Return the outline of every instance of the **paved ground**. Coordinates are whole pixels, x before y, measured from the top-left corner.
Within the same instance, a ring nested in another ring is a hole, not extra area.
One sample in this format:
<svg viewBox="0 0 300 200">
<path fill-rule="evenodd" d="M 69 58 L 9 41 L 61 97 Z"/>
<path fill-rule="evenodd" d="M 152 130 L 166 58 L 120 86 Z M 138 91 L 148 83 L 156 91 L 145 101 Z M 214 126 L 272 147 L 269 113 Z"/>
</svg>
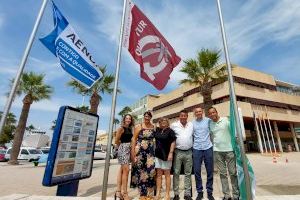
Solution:
<svg viewBox="0 0 300 200">
<path fill-rule="evenodd" d="M 280 195 L 299 195 L 299 196 L 282 196 L 278 199 L 300 199 L 300 169 L 300 153 L 287 153 L 277 158 L 277 163 L 272 163 L 273 157 L 263 156 L 259 154 L 249 154 L 248 157 L 253 165 L 257 181 L 256 195 L 260 198 L 256 198 L 263 200 L 276 199 L 269 196 Z M 45 199 L 37 196 L 54 196 L 56 192 L 56 187 L 43 187 L 41 183 L 43 176 L 45 167 L 43 166 L 33 167 L 33 164 L 24 162 L 22 165 L 16 166 L 11 166 L 4 163 L 0 163 L 0 172 L 1 176 L 0 183 L 0 199 L 13 199 L 12 194 L 27 194 L 14 199 Z M 78 196 L 83 197 L 101 197 L 102 185 L 102 179 L 104 167 L 104 161 L 95 161 L 94 166 L 93 173 L 91 178 L 80 181 Z M 116 176 L 118 168 L 116 164 L 116 160 L 113 160 L 110 169 L 110 174 L 108 184 L 108 197 L 113 197 L 116 185 Z M 220 181 L 217 173 L 214 179 L 214 197 L 222 197 Z M 129 196 L 136 199 L 138 198 L 137 190 L 129 189 Z M 204 169 L 203 176 L 204 178 L 206 175 Z M 53 197 L 48 197 L 47 199 L 53 199 Z M 193 186 L 195 186 L 194 179 L 193 181 Z M 92 200 L 97 198 L 88 198 Z M 31 194 L 31 198 L 27 196 Z M 181 183 L 183 183 L 183 176 L 182 179 Z"/>
</svg>

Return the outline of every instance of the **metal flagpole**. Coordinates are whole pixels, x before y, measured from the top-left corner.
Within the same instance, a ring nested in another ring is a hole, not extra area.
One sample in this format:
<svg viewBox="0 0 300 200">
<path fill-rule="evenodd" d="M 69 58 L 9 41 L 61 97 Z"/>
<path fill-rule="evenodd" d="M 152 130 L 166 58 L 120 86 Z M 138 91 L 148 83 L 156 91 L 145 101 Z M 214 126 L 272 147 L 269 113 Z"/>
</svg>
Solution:
<svg viewBox="0 0 300 200">
<path fill-rule="evenodd" d="M 260 115 L 258 115 L 259 122 L 262 135 L 263 139 L 263 140 L 264 145 L 265 149 L 267 155 L 268 151 L 266 143 L 263 129 Z"/>
<path fill-rule="evenodd" d="M 31 34 L 25 50 L 22 58 L 21 63 L 18 70 L 17 75 L 14 80 L 14 82 L 8 98 L 5 106 L 3 112 L 2 117 L 0 123 L 0 135 L 1 135 L 6 119 L 6 118 L 11 107 L 12 102 L 15 95 L 16 90 L 20 80 L 24 68 L 27 61 L 28 56 L 30 52 L 34 39 L 37 31 L 43 14 L 47 4 L 48 0 L 43 0 L 43 2 L 41 8 L 39 12 L 35 23 Z"/>
<path fill-rule="evenodd" d="M 269 133 L 267 129 L 266 122 L 265 123 L 264 112 L 262 115 L 262 119 L 264 126 L 264 127 L 266 131 L 266 135 L 268 142 L 271 155 L 272 154 L 273 154 L 270 141 L 269 137 Z M 262 111 L 263 113 L 263 110 Z"/>
<path fill-rule="evenodd" d="M 118 51 L 116 67 L 115 78 L 113 94 L 112 99 L 111 113 L 110 117 L 109 128 L 106 157 L 105 164 L 103 180 L 102 198 L 102 200 L 106 200 L 107 192 L 107 187 L 109 171 L 110 159 L 112 140 L 112 133 L 114 120 L 115 112 L 116 101 L 118 84 L 119 77 L 119 73 L 121 57 L 122 44 L 124 28 L 125 14 L 126 10 L 127 0 L 124 0 L 123 5 L 123 12 L 122 16 L 120 32 L 119 41 Z"/>
<path fill-rule="evenodd" d="M 264 153 L 262 143 L 259 129 L 257 121 L 255 112 L 252 110 L 253 111 L 254 119 L 255 127 L 257 134 L 259 146 L 260 152 L 263 154 Z"/>
<path fill-rule="evenodd" d="M 251 186 L 249 173 L 248 168 L 246 161 L 246 157 L 244 147 L 242 136 L 242 131 L 239 114 L 236 99 L 232 74 L 231 70 L 231 66 L 229 56 L 227 45 L 226 36 L 223 20 L 220 2 L 221 1 L 217 0 L 217 4 L 219 17 L 222 36 L 223 42 L 226 61 L 228 74 L 228 78 L 230 91 L 230 95 L 232 99 L 233 103 L 234 110 L 235 116 L 235 120 L 237 123 L 236 130 L 237 128 L 238 141 L 241 152 L 241 155 L 243 167 L 246 190 L 247 200 L 252 200 Z"/>
<path fill-rule="evenodd" d="M 271 135 L 272 142 L 274 147 L 274 151 L 276 155 L 277 153 L 276 148 L 274 140 L 273 133 L 270 122 L 267 112 L 267 108 L 265 105 L 266 115 L 266 116 L 268 123 Z"/>
</svg>

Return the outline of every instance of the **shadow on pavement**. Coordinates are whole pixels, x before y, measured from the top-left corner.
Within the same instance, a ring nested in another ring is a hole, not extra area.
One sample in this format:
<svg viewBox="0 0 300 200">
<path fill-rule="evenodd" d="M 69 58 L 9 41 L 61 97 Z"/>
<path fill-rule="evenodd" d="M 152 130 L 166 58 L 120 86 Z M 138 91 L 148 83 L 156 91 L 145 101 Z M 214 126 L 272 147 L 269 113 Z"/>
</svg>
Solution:
<svg viewBox="0 0 300 200">
<path fill-rule="evenodd" d="M 95 186 L 88 189 L 85 193 L 80 195 L 80 197 L 87 197 L 95 194 L 98 193 L 102 192 L 102 185 L 100 186 Z M 107 188 L 115 188 L 116 186 L 116 184 L 108 184 Z"/>
<path fill-rule="evenodd" d="M 300 193 L 300 185 L 295 186 L 285 185 L 259 185 L 259 187 L 272 193 L 275 195 L 299 195 Z"/>
</svg>

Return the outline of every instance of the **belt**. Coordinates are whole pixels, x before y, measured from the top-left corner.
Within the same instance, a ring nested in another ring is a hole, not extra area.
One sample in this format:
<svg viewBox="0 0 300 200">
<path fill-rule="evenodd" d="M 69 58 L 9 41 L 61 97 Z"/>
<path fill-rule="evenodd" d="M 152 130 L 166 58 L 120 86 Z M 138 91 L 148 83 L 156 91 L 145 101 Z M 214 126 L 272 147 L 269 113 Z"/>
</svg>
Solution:
<svg viewBox="0 0 300 200">
<path fill-rule="evenodd" d="M 184 150 L 182 149 L 175 148 L 176 150 L 183 151 L 188 151 L 192 150 L 192 148 Z"/>
</svg>

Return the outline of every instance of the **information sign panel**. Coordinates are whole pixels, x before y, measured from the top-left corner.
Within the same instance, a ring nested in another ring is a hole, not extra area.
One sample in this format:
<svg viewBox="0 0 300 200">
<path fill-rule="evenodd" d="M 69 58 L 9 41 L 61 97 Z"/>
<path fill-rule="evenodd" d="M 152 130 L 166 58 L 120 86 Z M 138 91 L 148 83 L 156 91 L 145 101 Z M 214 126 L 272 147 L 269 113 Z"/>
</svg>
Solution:
<svg viewBox="0 0 300 200">
<path fill-rule="evenodd" d="M 82 112 L 77 109 L 68 106 L 64 106 L 60 108 L 53 136 L 44 176 L 43 183 L 44 186 L 51 186 L 90 177 L 92 172 L 93 159 L 94 155 L 93 155 L 98 125 L 98 115 Z"/>
</svg>

